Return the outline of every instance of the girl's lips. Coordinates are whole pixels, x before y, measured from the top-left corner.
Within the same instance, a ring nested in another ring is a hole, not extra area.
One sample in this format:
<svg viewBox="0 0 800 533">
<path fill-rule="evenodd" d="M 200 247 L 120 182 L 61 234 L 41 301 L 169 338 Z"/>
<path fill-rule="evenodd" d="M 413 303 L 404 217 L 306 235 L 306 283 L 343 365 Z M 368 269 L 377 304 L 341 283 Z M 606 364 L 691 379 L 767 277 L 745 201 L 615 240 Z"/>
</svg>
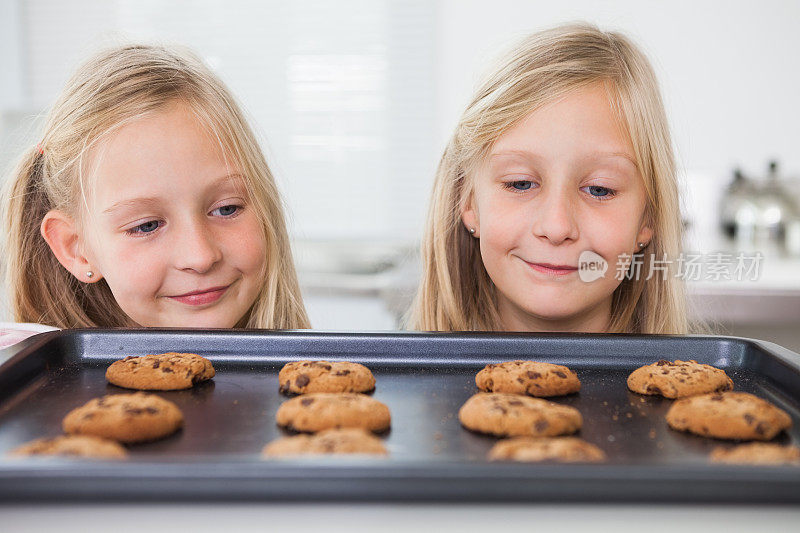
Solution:
<svg viewBox="0 0 800 533">
<path fill-rule="evenodd" d="M 203 291 L 193 292 L 175 296 L 169 296 L 169 298 L 188 305 L 197 306 L 213 303 L 222 297 L 229 287 L 228 285 L 223 287 L 216 287 Z"/>
<path fill-rule="evenodd" d="M 539 272 L 555 277 L 559 277 L 568 275 L 579 270 L 575 267 L 555 267 L 551 265 L 530 263 L 526 261 L 527 264 L 533 269 Z"/>
</svg>

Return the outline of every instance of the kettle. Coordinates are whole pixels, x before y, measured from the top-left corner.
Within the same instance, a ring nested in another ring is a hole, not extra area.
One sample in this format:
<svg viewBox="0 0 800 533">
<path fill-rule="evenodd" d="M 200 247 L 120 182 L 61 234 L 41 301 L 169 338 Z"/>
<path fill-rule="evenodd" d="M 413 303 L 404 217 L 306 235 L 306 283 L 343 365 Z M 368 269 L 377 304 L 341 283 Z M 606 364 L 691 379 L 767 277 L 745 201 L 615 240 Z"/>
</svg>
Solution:
<svg viewBox="0 0 800 533">
<path fill-rule="evenodd" d="M 791 235 L 796 220 L 800 219 L 800 211 L 790 192 L 779 177 L 777 161 L 770 161 L 767 178 L 759 183 L 745 177 L 738 168 L 734 173 L 734 178 L 722 198 L 720 209 L 720 215 L 723 232 L 734 241 L 740 250 L 761 251 L 771 255 L 783 255 L 787 249 L 787 229 Z"/>
</svg>

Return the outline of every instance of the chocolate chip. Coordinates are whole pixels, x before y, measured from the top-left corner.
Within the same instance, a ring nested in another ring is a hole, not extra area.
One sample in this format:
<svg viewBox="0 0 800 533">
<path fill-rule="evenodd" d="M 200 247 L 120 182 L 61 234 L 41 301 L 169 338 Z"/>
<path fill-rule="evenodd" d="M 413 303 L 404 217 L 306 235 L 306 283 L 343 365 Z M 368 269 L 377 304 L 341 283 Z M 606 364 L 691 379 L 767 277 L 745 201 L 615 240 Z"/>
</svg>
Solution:
<svg viewBox="0 0 800 533">
<path fill-rule="evenodd" d="M 295 382 L 298 388 L 299 387 L 303 387 L 307 385 L 310 381 L 310 378 L 305 374 L 301 374 L 296 380 Z"/>
<path fill-rule="evenodd" d="M 507 403 L 511 406 L 520 406 L 524 404 L 521 401 L 517 400 L 511 400 Z"/>
<path fill-rule="evenodd" d="M 161 369 L 163 373 L 173 373 L 174 371 L 169 367 L 162 367 Z"/>
<path fill-rule="evenodd" d="M 300 401 L 303 406 L 307 406 L 311 405 L 314 401 L 314 399 L 312 398 L 304 398 Z"/>
<path fill-rule="evenodd" d="M 160 364 L 160 362 L 159 360 L 155 360 L 153 363 L 153 367 L 154 369 L 159 368 Z"/>
<path fill-rule="evenodd" d="M 350 374 L 350 370 L 340 370 L 335 373 L 336 376 L 345 376 Z"/>
<path fill-rule="evenodd" d="M 542 377 L 542 376 L 540 373 L 532 371 L 527 371 L 526 375 L 527 375 L 528 378 L 533 379 L 538 379 Z"/>
<path fill-rule="evenodd" d="M 554 374 L 563 379 L 566 379 L 567 377 L 565 373 L 557 370 L 553 372 Z"/>
<path fill-rule="evenodd" d="M 500 405 L 496 405 L 491 409 L 495 410 L 503 412 L 501 413 L 503 414 L 507 414 L 508 411 L 506 407 Z"/>
<path fill-rule="evenodd" d="M 159 412 L 157 408 L 151 407 L 146 407 L 145 410 L 148 414 L 156 414 Z"/>
<path fill-rule="evenodd" d="M 743 416 L 744 419 L 748 425 L 752 425 L 756 418 L 749 413 L 745 413 Z"/>
<path fill-rule="evenodd" d="M 545 420 L 542 419 L 537 421 L 534 426 L 534 429 L 539 433 L 543 432 L 545 430 L 549 427 L 549 423 Z"/>
<path fill-rule="evenodd" d="M 670 365 L 671 363 L 668 361 L 664 359 L 660 359 L 656 364 L 658 366 Z"/>
<path fill-rule="evenodd" d="M 755 432 L 759 435 L 762 436 L 766 433 L 767 427 L 767 425 L 762 422 L 759 422 L 755 428 Z"/>
<path fill-rule="evenodd" d="M 524 379 L 521 377 L 519 377 L 515 380 L 520 383 L 524 383 Z"/>
<path fill-rule="evenodd" d="M 121 360 L 123 361 L 127 361 L 137 358 L 134 356 L 128 356 Z"/>
<path fill-rule="evenodd" d="M 87 413 L 81 418 L 85 420 L 86 420 L 90 419 L 94 417 L 94 413 Z"/>
<path fill-rule="evenodd" d="M 645 391 L 649 394 L 662 394 L 662 393 L 661 389 L 657 386 L 653 385 L 648 385 Z"/>
<path fill-rule="evenodd" d="M 139 408 L 135 408 L 129 407 L 124 410 L 125 414 L 135 415 L 139 415 L 143 413 L 143 409 Z"/>
</svg>

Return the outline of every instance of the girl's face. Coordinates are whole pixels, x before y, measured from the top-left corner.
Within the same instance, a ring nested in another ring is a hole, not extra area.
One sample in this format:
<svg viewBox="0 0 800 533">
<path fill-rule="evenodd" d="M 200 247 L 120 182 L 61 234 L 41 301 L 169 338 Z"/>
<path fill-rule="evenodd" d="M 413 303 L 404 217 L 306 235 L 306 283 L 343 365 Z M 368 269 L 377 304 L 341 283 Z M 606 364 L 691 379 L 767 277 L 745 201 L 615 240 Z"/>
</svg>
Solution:
<svg viewBox="0 0 800 533">
<path fill-rule="evenodd" d="M 222 147 L 201 125 L 186 104 L 176 103 L 163 111 L 139 119 L 116 132 L 95 152 L 90 181 L 96 185 L 88 201 L 90 211 L 84 231 L 84 250 L 95 279 L 105 278 L 118 304 L 127 315 L 141 326 L 224 328 L 233 327 L 252 306 L 262 286 L 265 263 L 265 241 L 260 223 L 245 191 L 244 180 L 237 168 L 226 165 Z"/>
<path fill-rule="evenodd" d="M 498 309 L 505 329 L 523 331 L 607 331 L 613 292 L 621 282 L 616 277 L 618 256 L 637 252 L 639 242 L 648 243 L 653 233 L 644 223 L 646 194 L 628 137 L 618 126 L 603 85 L 596 84 L 572 92 L 565 97 L 532 113 L 496 141 L 488 158 L 475 173 L 473 193 L 462 208 L 462 220 L 467 228 L 474 228 L 485 269 L 498 290 Z M 578 271 L 580 255 L 588 250 L 600 256 L 609 264 L 604 276 L 592 282 L 583 282 Z M 564 267 L 553 270 L 545 265 Z"/>
</svg>

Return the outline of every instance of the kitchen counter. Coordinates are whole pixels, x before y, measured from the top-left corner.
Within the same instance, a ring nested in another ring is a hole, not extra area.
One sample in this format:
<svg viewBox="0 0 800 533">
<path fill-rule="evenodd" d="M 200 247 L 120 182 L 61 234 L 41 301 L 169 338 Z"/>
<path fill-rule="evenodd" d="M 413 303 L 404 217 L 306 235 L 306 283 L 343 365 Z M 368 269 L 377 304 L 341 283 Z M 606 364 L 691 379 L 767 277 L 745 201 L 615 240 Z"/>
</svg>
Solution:
<svg viewBox="0 0 800 533">
<path fill-rule="evenodd" d="M 189 530 L 194 533 L 226 531 L 236 532 L 251 531 L 331 532 L 340 531 L 432 531 L 485 532 L 494 530 L 539 531 L 590 531 L 594 533 L 643 530 L 649 533 L 682 531 L 721 532 L 728 533 L 766 531 L 772 533 L 797 532 L 800 522 L 800 508 L 780 506 L 746 506 L 590 505 L 451 505 L 326 503 L 322 504 L 162 504 L 146 505 L 131 503 L 107 505 L 34 505 L 0 506 L 0 517 L 4 531 L 17 533 L 48 531 L 84 533 L 112 531 L 116 533 Z"/>
</svg>

